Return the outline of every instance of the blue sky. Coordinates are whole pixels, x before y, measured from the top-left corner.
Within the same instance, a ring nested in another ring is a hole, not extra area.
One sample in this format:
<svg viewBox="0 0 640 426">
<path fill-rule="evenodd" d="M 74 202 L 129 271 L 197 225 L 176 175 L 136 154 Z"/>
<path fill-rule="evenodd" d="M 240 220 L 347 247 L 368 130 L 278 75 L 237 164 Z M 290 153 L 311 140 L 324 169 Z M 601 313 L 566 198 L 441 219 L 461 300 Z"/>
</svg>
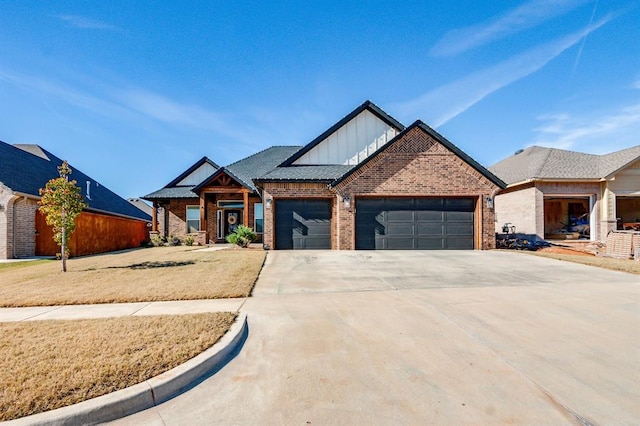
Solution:
<svg viewBox="0 0 640 426">
<path fill-rule="evenodd" d="M 0 4 L 0 141 L 39 144 L 124 197 L 141 196 L 160 188 L 205 154 L 222 166 L 273 145 L 304 145 L 368 98 L 407 126 L 420 118 L 486 167 L 520 149 L 535 144 L 592 153 L 604 153 L 640 144 L 640 1 L 619 0 L 599 1 L 565 0 L 491 1 L 244 2 L 202 1 L 47 1 L 3 0 Z"/>
</svg>

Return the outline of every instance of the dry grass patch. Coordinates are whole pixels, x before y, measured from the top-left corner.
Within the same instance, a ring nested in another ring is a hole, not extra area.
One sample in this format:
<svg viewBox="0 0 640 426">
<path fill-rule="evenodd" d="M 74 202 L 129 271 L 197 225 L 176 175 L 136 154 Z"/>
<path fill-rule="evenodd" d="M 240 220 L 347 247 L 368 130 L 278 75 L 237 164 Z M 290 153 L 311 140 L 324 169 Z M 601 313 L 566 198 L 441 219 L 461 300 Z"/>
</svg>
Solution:
<svg viewBox="0 0 640 426">
<path fill-rule="evenodd" d="M 640 275 L 640 262 L 632 260 L 601 257 L 590 255 L 586 255 L 583 253 L 572 254 L 560 253 L 551 251 L 547 252 L 540 250 L 535 252 L 526 252 L 534 255 L 549 258 L 583 264 L 618 271 L 625 272 L 633 274 Z"/>
<path fill-rule="evenodd" d="M 3 366 L 0 370 L 0 421 L 12 419 L 45 411 L 76 403 L 134 385 L 177 366 L 212 346 L 230 327 L 236 317 L 236 313 L 206 313 L 192 315 L 133 317 L 64 321 L 44 321 L 13 323 L 0 323 L 0 351 Z"/>
<path fill-rule="evenodd" d="M 261 269 L 266 255 L 266 251 L 254 249 L 230 249 L 211 252 L 197 251 L 188 247 L 159 247 L 109 254 L 69 259 L 67 273 L 60 272 L 60 262 L 48 262 L 16 268 L 0 269 L 0 307 L 108 303 L 245 297 L 249 295 Z"/>
</svg>

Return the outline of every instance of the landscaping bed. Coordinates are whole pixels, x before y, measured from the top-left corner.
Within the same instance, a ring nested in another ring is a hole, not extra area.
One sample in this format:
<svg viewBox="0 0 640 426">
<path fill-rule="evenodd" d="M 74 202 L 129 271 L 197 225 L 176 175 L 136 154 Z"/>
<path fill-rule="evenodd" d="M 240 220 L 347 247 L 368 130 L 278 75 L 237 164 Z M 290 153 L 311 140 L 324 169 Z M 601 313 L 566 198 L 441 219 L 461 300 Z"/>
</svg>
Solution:
<svg viewBox="0 0 640 426">
<path fill-rule="evenodd" d="M 61 321 L 42 321 L 7 323 L 0 323 L 0 358 L 3 364 L 0 370 L 0 421 L 13 419 L 69 405 L 125 388 L 147 380 L 181 364 L 209 348 L 227 332 L 236 318 L 236 313 L 205 313 L 200 314 L 169 316 L 149 316 Z"/>
</svg>

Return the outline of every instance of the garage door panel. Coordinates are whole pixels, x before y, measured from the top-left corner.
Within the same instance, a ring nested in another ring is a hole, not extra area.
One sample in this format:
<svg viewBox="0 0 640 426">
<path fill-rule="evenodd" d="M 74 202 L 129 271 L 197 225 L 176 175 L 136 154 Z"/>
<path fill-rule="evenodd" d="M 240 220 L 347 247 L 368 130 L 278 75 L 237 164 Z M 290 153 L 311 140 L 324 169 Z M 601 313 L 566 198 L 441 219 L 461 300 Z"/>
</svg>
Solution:
<svg viewBox="0 0 640 426">
<path fill-rule="evenodd" d="M 412 221 L 414 217 L 414 211 L 410 210 L 391 210 L 386 212 L 386 221 Z"/>
<path fill-rule="evenodd" d="M 461 236 L 472 237 L 474 232 L 473 225 L 469 224 L 450 224 L 450 223 L 446 225 L 446 229 L 445 233 L 450 236 Z"/>
<path fill-rule="evenodd" d="M 403 198 L 388 198 L 386 202 L 386 209 L 389 211 L 404 210 L 411 211 L 415 209 L 415 204 L 413 199 Z"/>
<path fill-rule="evenodd" d="M 438 250 L 445 249 L 443 242 L 444 240 L 440 237 L 436 238 L 417 238 L 417 249 L 426 250 Z"/>
<path fill-rule="evenodd" d="M 468 238 L 461 238 L 451 237 L 446 240 L 447 243 L 445 249 L 462 250 L 473 249 L 473 241 Z"/>
<path fill-rule="evenodd" d="M 418 226 L 418 235 L 424 236 L 425 235 L 438 236 L 442 237 L 445 233 L 445 227 L 442 223 L 432 224 L 427 224 L 419 223 Z"/>
<path fill-rule="evenodd" d="M 417 220 L 422 221 L 427 221 L 440 222 L 444 220 L 444 212 L 442 211 L 417 211 L 415 212 Z"/>
<path fill-rule="evenodd" d="M 445 207 L 447 211 L 456 211 L 473 212 L 475 208 L 475 200 L 471 199 L 455 199 L 445 199 Z"/>
<path fill-rule="evenodd" d="M 452 211 L 448 211 L 445 213 L 446 219 L 444 219 L 448 222 L 455 221 L 459 221 L 468 222 L 473 220 L 473 213 L 471 212 L 462 212 Z"/>
<path fill-rule="evenodd" d="M 444 206 L 444 199 L 440 198 L 419 198 L 415 200 L 415 206 L 417 210 L 424 210 L 439 211 L 443 210 Z"/>
<path fill-rule="evenodd" d="M 390 198 L 366 198 L 356 200 L 356 249 L 474 249 L 475 215 L 475 200 L 471 198 Z"/>
<path fill-rule="evenodd" d="M 386 229 L 386 233 L 390 235 L 408 235 L 410 236 L 416 234 L 415 227 L 411 224 L 403 224 L 401 223 L 397 224 L 393 223 L 389 223 Z"/>
<path fill-rule="evenodd" d="M 290 200 L 276 200 L 275 207 L 275 249 L 322 249 L 331 248 L 331 200 L 292 199 Z"/>
<path fill-rule="evenodd" d="M 400 250 L 410 248 L 414 248 L 414 238 L 409 236 L 405 238 L 395 237 L 386 239 L 386 245 L 385 249 Z"/>
</svg>

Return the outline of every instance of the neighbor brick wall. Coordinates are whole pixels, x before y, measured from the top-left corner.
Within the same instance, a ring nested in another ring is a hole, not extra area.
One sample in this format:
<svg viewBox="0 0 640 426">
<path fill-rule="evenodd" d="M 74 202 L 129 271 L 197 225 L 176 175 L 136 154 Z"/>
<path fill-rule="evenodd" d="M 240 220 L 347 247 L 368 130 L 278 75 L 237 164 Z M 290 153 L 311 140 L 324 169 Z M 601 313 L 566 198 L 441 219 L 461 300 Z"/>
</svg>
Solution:
<svg viewBox="0 0 640 426">
<path fill-rule="evenodd" d="M 334 188 L 342 196 L 350 196 L 352 201 L 351 209 L 345 210 L 341 202 L 339 234 L 340 238 L 339 247 L 345 249 L 353 249 L 355 244 L 354 217 L 358 196 L 398 196 L 469 197 L 476 198 L 476 234 L 480 241 L 476 248 L 488 249 L 495 248 L 495 226 L 494 211 L 487 208 L 485 199 L 493 195 L 498 188 L 495 184 L 420 128 L 415 127 L 397 141 Z"/>
<path fill-rule="evenodd" d="M 263 242 L 266 248 L 274 249 L 274 215 L 278 199 L 293 198 L 318 198 L 331 199 L 335 200 L 335 194 L 329 190 L 326 183 L 296 183 L 268 182 L 263 184 L 263 198 L 265 203 L 268 198 L 273 200 L 271 209 L 267 209 L 265 204 L 264 215 L 264 233 Z M 336 210 L 336 203 L 332 202 L 332 247 L 336 248 L 337 241 Z"/>
<path fill-rule="evenodd" d="M 502 227 L 505 223 L 509 223 L 515 226 L 516 233 L 520 234 L 535 235 L 537 239 L 544 239 L 544 217 L 542 195 L 541 191 L 533 186 L 529 186 L 521 190 L 501 193 L 495 197 L 496 232 L 502 233 Z"/>
<path fill-rule="evenodd" d="M 16 198 L 9 189 L 0 183 L 0 259 L 8 259 L 12 258 L 12 234 L 10 226 L 13 220 L 13 211 L 12 207 L 13 201 Z"/>
<path fill-rule="evenodd" d="M 15 246 L 13 250 L 16 258 L 34 256 L 36 253 L 36 238 L 35 215 L 38 208 L 37 201 L 32 199 L 20 198 L 14 201 L 13 206 L 14 222 L 15 226 L 14 235 L 14 244 Z"/>
</svg>

